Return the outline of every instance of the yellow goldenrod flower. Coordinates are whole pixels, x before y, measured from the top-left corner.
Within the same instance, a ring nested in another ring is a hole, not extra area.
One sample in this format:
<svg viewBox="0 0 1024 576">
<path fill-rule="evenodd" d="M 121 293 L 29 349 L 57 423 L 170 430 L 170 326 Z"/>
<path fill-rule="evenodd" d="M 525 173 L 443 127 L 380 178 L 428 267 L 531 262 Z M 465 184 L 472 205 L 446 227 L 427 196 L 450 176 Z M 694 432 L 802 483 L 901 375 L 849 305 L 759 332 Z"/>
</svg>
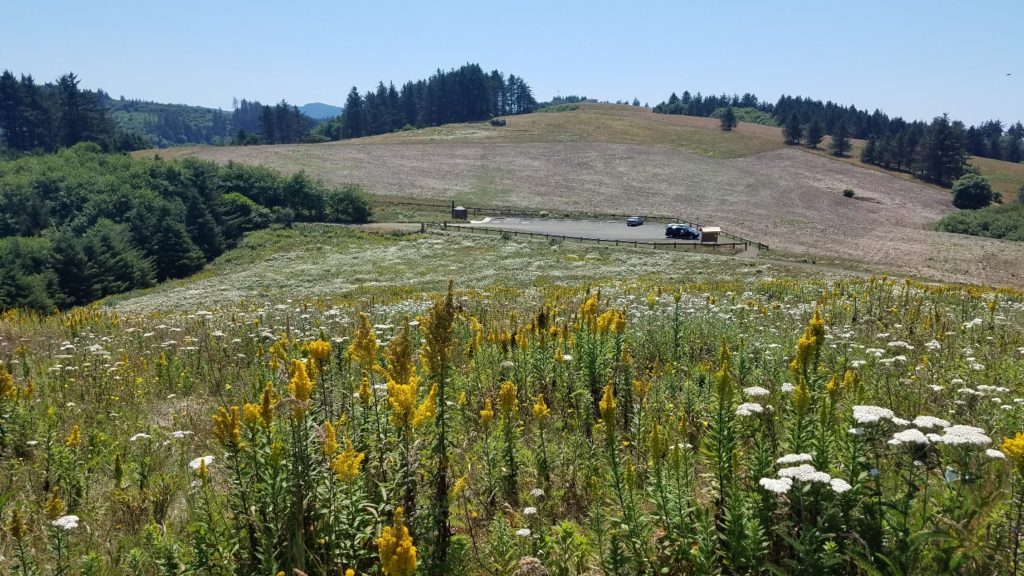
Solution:
<svg viewBox="0 0 1024 576">
<path fill-rule="evenodd" d="M 413 344 L 410 336 L 408 323 L 405 323 L 398 335 L 390 341 L 384 352 L 384 357 L 387 364 L 385 372 L 389 380 L 399 385 L 407 385 L 416 377 L 413 359 Z"/>
<path fill-rule="evenodd" d="M 350 440 L 345 438 L 346 449 L 338 454 L 331 463 L 331 467 L 337 479 L 344 483 L 349 483 L 355 480 L 360 473 L 361 463 L 365 457 L 365 453 L 356 452 Z"/>
<path fill-rule="evenodd" d="M 351 344 L 347 350 L 348 356 L 357 362 L 364 371 L 368 372 L 372 371 L 375 364 L 378 345 L 377 339 L 369 320 L 369 316 L 363 312 L 358 315 L 360 319 L 358 328 Z"/>
<path fill-rule="evenodd" d="M 261 396 L 261 400 L 259 410 L 259 417 L 261 425 L 266 429 L 270 428 L 273 419 L 274 405 L 276 402 L 274 391 L 270 382 L 266 382 Z"/>
<path fill-rule="evenodd" d="M 821 315 L 819 308 L 816 308 L 808 325 L 808 331 L 811 337 L 813 337 L 818 344 L 824 341 L 825 331 L 825 322 Z"/>
<path fill-rule="evenodd" d="M 438 391 L 438 387 L 435 383 L 431 388 L 426 399 L 418 406 L 412 419 L 412 426 L 418 427 L 432 419 L 435 415 L 436 403 L 436 398 Z"/>
<path fill-rule="evenodd" d="M 360 383 L 360 387 L 358 393 L 360 400 L 364 406 L 369 404 L 370 399 L 371 395 L 371 389 L 370 385 L 369 378 L 364 376 Z"/>
<path fill-rule="evenodd" d="M 625 329 L 626 323 L 626 317 L 623 311 L 616 310 L 611 322 L 611 332 L 618 335 L 623 333 Z"/>
<path fill-rule="evenodd" d="M 11 537 L 16 540 L 21 540 L 27 533 L 27 525 L 23 519 L 18 509 L 15 508 L 12 512 L 10 520 L 7 525 L 7 530 Z"/>
<path fill-rule="evenodd" d="M 634 393 L 640 403 L 642 404 L 646 398 L 651 388 L 651 384 L 652 383 L 637 379 L 633 381 L 632 386 Z"/>
<path fill-rule="evenodd" d="M 816 340 L 806 329 L 804 333 L 797 342 L 797 351 L 790 365 L 790 370 L 797 374 L 802 373 L 805 369 L 816 345 Z"/>
<path fill-rule="evenodd" d="M 580 307 L 578 313 L 582 322 L 588 326 L 593 327 L 594 320 L 596 316 L 596 312 L 598 303 L 598 297 L 596 293 L 590 295 L 583 303 Z"/>
<path fill-rule="evenodd" d="M 81 442 L 80 427 L 76 424 L 72 426 L 72 427 L 70 432 L 65 441 L 65 445 L 71 448 L 77 448 Z"/>
<path fill-rule="evenodd" d="M 314 359 L 317 363 L 323 364 L 330 357 L 331 351 L 331 343 L 328 341 L 318 339 L 308 343 L 306 347 L 309 353 L 310 357 Z"/>
<path fill-rule="evenodd" d="M 408 530 L 403 521 L 403 507 L 398 507 L 395 512 L 394 525 L 385 527 L 378 541 L 378 546 L 383 572 L 388 576 L 410 576 L 415 573 L 417 567 L 416 550 Z"/>
<path fill-rule="evenodd" d="M 207 458 L 200 458 L 197 472 L 200 479 L 204 484 L 208 481 L 208 473 Z"/>
<path fill-rule="evenodd" d="M 668 449 L 668 441 L 666 436 L 662 433 L 660 425 L 658 423 L 654 423 L 649 438 L 649 447 L 652 459 L 657 463 L 664 457 Z"/>
<path fill-rule="evenodd" d="M 4 364 L 0 362 L 0 399 L 9 400 L 14 400 L 17 396 L 17 389 L 12 375 L 6 368 Z"/>
<path fill-rule="evenodd" d="M 838 395 L 841 390 L 842 384 L 836 375 L 832 375 L 829 379 L 826 384 L 826 390 L 828 394 L 834 398 Z"/>
<path fill-rule="evenodd" d="M 542 421 L 549 417 L 550 411 L 544 399 L 543 394 L 538 394 L 537 399 L 533 407 L 534 416 L 540 421 Z"/>
<path fill-rule="evenodd" d="M 242 407 L 242 416 L 243 420 L 246 424 L 253 425 L 261 424 L 260 413 L 260 404 L 246 403 Z"/>
<path fill-rule="evenodd" d="M 456 481 L 451 490 L 451 498 L 454 500 L 460 496 L 464 489 L 467 482 L 467 476 L 463 475 Z"/>
<path fill-rule="evenodd" d="M 339 447 L 336 435 L 336 431 L 332 423 L 329 420 L 324 422 L 324 432 L 323 451 L 325 456 L 329 459 L 336 453 Z"/>
<path fill-rule="evenodd" d="M 52 520 L 60 516 L 63 512 L 65 507 L 64 503 L 56 493 L 51 493 L 44 505 L 43 510 L 45 517 Z"/>
<path fill-rule="evenodd" d="M 479 412 L 480 418 L 480 422 L 484 427 L 488 426 L 494 415 L 491 400 L 486 398 L 484 408 Z"/>
<path fill-rule="evenodd" d="M 602 398 L 599 402 L 599 408 L 602 419 L 609 426 L 613 424 L 615 420 L 616 406 L 616 400 L 610 383 L 604 387 L 604 393 Z"/>
<path fill-rule="evenodd" d="M 513 382 L 507 381 L 501 385 L 498 396 L 499 406 L 504 416 L 509 416 L 516 410 L 517 402 L 517 387 Z"/>
<path fill-rule="evenodd" d="M 305 362 L 293 358 L 292 363 L 291 378 L 288 389 L 290 394 L 297 400 L 301 402 L 307 402 L 311 397 L 313 384 L 308 375 Z"/>
<path fill-rule="evenodd" d="M 471 337 L 469 345 L 469 351 L 470 355 L 480 349 L 483 339 L 483 328 L 479 321 L 474 315 L 469 318 Z"/>
<path fill-rule="evenodd" d="M 450 281 L 446 295 L 434 297 L 429 313 L 422 325 L 425 343 L 421 349 L 421 355 L 423 359 L 426 373 L 430 376 L 439 376 L 448 362 L 453 350 L 454 340 L 454 323 L 457 313 L 453 293 L 453 282 Z"/>
<path fill-rule="evenodd" d="M 241 420 L 238 406 L 231 406 L 229 411 L 221 406 L 218 413 L 212 417 L 213 421 L 213 433 L 216 439 L 226 446 L 238 447 L 240 444 L 240 422 Z"/>
<path fill-rule="evenodd" d="M 793 404 L 795 409 L 798 414 L 802 414 L 806 412 L 809 407 L 811 399 L 809 390 L 805 380 L 801 378 L 793 393 Z"/>
<path fill-rule="evenodd" d="M 413 383 L 403 385 L 390 380 L 387 385 L 388 401 L 392 408 L 392 419 L 396 426 L 404 427 L 411 424 L 416 407 L 416 380 L 415 377 Z"/>
<path fill-rule="evenodd" d="M 858 373 L 852 370 L 847 370 L 844 374 L 842 384 L 842 389 L 852 389 L 856 387 L 859 382 L 859 377 Z"/>
<path fill-rule="evenodd" d="M 1017 469 L 1024 469 L 1024 432 L 1019 432 L 1012 438 L 1005 438 L 999 448 L 1006 456 L 1008 460 L 1012 462 Z"/>
</svg>

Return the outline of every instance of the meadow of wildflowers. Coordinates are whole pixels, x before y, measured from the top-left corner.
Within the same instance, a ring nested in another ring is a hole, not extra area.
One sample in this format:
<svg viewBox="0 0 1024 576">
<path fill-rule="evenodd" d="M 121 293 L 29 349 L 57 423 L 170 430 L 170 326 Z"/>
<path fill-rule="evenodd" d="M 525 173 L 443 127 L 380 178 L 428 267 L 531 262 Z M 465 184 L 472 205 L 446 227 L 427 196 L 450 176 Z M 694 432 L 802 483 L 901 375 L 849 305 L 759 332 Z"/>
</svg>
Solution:
<svg viewBox="0 0 1024 576">
<path fill-rule="evenodd" d="M 45 317 L 10 312 L 0 319 L 0 499 L 2 572 L 12 574 L 307 574 L 408 576 L 414 574 L 616 575 L 647 574 L 1013 574 L 1019 569 L 1024 500 L 1024 293 L 886 279 L 791 280 L 766 278 L 701 284 L 641 282 L 486 289 L 452 286 L 440 295 L 405 292 L 335 306 L 323 300 L 227 305 L 187 312 L 118 312 L 96 307 Z"/>
</svg>

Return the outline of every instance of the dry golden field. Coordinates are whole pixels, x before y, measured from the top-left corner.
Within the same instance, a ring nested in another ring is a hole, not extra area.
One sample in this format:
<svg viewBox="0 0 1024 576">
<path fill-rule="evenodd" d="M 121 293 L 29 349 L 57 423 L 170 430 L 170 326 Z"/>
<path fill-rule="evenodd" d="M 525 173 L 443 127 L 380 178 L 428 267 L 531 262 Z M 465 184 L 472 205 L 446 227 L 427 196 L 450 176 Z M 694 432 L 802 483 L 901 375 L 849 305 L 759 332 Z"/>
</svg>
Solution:
<svg viewBox="0 0 1024 576">
<path fill-rule="evenodd" d="M 631 107 L 586 106 L 576 111 L 511 117 L 504 129 L 482 124 L 455 125 L 331 144 L 177 149 L 163 152 L 172 157 L 193 156 L 220 161 L 254 162 L 290 172 L 302 170 L 331 184 L 357 183 L 376 196 L 456 201 L 470 205 L 505 205 L 543 209 L 672 215 L 722 227 L 727 231 L 771 245 L 775 256 L 805 258 L 849 269 L 959 282 L 1019 286 L 1024 278 L 1024 246 L 1011 242 L 937 232 L 932 229 L 936 221 L 953 210 L 948 191 L 913 180 L 782 145 L 777 128 L 742 123 L 735 133 L 722 133 L 713 119 L 658 115 Z M 856 191 L 854 200 L 841 195 L 846 187 Z M 1004 169 L 988 161 L 985 172 Z"/>
</svg>

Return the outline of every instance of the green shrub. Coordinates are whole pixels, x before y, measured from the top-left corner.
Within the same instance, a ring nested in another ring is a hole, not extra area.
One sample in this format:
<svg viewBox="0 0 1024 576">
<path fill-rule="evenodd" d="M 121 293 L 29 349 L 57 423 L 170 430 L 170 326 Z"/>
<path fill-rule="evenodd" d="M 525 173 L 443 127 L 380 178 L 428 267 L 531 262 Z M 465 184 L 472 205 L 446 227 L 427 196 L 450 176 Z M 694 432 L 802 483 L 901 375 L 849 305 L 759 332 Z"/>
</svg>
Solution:
<svg viewBox="0 0 1024 576">
<path fill-rule="evenodd" d="M 847 198 L 852 198 L 856 195 L 855 194 L 854 190 L 847 188 L 843 190 L 843 196 Z"/>
<path fill-rule="evenodd" d="M 1024 241 L 1024 204 L 1009 204 L 959 212 L 947 216 L 939 222 L 937 228 L 942 231 L 956 233 L 1018 241 Z"/>
<path fill-rule="evenodd" d="M 993 193 L 990 184 L 982 177 L 978 175 L 969 173 L 956 180 L 952 188 L 953 204 L 956 207 L 962 209 L 977 209 L 987 207 L 992 203 L 993 197 Z"/>
<path fill-rule="evenodd" d="M 358 185 L 348 185 L 338 189 L 333 189 L 328 191 L 325 198 L 325 220 L 329 222 L 342 223 L 365 223 L 369 221 L 371 213 L 370 204 L 362 190 Z"/>
</svg>

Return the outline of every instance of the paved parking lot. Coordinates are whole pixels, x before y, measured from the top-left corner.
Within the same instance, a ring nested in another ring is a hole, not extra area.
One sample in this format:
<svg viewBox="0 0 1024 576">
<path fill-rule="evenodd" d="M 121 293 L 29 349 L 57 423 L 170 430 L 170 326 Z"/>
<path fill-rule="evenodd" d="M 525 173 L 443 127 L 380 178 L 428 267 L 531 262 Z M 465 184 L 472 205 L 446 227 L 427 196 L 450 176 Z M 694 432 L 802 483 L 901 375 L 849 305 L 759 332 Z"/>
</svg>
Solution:
<svg viewBox="0 0 1024 576">
<path fill-rule="evenodd" d="M 516 217 L 492 217 L 466 222 L 467 226 L 522 232 L 529 232 L 561 236 L 618 241 L 695 243 L 695 240 L 676 240 L 665 237 L 665 223 L 657 222 L 646 222 L 642 225 L 633 227 L 627 226 L 625 220 L 573 220 L 535 219 Z"/>
</svg>

